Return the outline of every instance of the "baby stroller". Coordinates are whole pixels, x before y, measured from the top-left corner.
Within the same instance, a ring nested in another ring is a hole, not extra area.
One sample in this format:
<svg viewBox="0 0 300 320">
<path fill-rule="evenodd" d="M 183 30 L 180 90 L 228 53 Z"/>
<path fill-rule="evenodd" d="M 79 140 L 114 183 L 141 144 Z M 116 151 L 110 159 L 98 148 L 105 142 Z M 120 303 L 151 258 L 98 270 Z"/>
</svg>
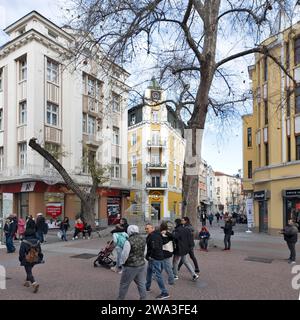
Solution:
<svg viewBox="0 0 300 320">
<path fill-rule="evenodd" d="M 108 242 L 105 248 L 100 251 L 95 261 L 94 262 L 94 267 L 102 266 L 109 269 L 110 268 L 116 265 L 116 263 L 112 258 L 112 253 L 115 247 L 113 240 L 112 240 Z"/>
</svg>

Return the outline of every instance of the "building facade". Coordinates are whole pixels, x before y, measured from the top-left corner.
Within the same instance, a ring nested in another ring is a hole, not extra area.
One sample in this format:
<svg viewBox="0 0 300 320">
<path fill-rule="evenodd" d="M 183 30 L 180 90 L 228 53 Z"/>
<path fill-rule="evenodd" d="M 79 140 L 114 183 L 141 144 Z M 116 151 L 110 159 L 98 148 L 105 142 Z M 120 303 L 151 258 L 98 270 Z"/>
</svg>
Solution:
<svg viewBox="0 0 300 320">
<path fill-rule="evenodd" d="M 245 190 L 253 200 L 254 206 L 255 227 L 257 231 L 275 234 L 287 224 L 288 219 L 299 220 L 300 212 L 300 177 L 299 173 L 300 165 L 300 86 L 300 23 L 295 24 L 291 27 L 284 28 L 284 16 L 280 16 L 282 28 L 278 30 L 276 34 L 266 40 L 261 44 L 266 46 L 271 54 L 280 62 L 295 81 L 291 80 L 284 71 L 270 58 L 259 55 L 255 55 L 255 64 L 249 67 L 249 76 L 252 81 L 253 101 L 253 114 L 243 117 L 243 124 L 244 141 L 243 146 L 244 168 L 244 178 Z"/>
<path fill-rule="evenodd" d="M 215 182 L 215 173 L 213 169 L 209 164 L 207 167 L 206 185 L 207 189 L 208 207 L 208 213 L 212 213 L 214 214 L 219 211 L 218 210 L 217 200 Z"/>
<path fill-rule="evenodd" d="M 93 59 L 85 58 L 75 69 L 66 57 L 70 48 L 74 48 L 76 37 L 72 30 L 59 27 L 35 11 L 33 11 L 7 27 L 4 31 L 10 36 L 10 40 L 0 48 L 0 194 L 3 201 L 4 214 L 14 212 L 23 217 L 28 214 L 45 213 L 49 217 L 57 215 L 61 217 L 65 215 L 72 219 L 80 210 L 80 201 L 66 186 L 64 182 L 48 162 L 28 146 L 29 139 L 34 137 L 48 150 L 54 154 L 68 172 L 82 187 L 89 188 L 91 181 L 88 169 L 81 160 L 86 156 L 96 158 L 98 162 L 104 165 L 111 165 L 111 180 L 98 190 L 99 198 L 96 204 L 95 218 L 110 221 L 127 208 L 127 200 L 130 194 L 127 181 L 127 115 L 126 108 L 128 87 L 125 82 L 129 74 L 119 66 L 107 62 L 106 71 L 99 55 Z"/>
<path fill-rule="evenodd" d="M 231 213 L 235 212 L 238 213 L 241 209 L 242 204 L 243 200 L 242 187 L 241 179 L 238 175 L 234 176 L 228 175 L 224 173 L 215 171 L 215 183 L 217 202 L 218 211 L 224 213 L 226 212 Z"/>
<path fill-rule="evenodd" d="M 151 84 L 146 90 L 145 95 L 146 105 L 133 108 L 128 111 L 128 178 L 134 186 L 136 184 L 136 190 L 131 192 L 131 207 L 133 210 L 128 213 L 140 214 L 146 219 L 152 219 L 156 220 L 167 219 L 181 215 L 182 197 L 182 178 L 185 149 L 185 140 L 184 140 L 173 110 L 164 103 L 160 103 L 166 100 L 166 94 L 153 79 Z"/>
</svg>

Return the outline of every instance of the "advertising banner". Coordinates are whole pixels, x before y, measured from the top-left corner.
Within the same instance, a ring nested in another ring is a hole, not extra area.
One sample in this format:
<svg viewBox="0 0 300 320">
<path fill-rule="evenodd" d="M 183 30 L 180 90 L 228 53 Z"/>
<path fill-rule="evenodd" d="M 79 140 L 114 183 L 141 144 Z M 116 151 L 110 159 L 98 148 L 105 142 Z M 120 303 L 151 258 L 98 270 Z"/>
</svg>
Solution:
<svg viewBox="0 0 300 320">
<path fill-rule="evenodd" d="M 253 204 L 253 199 L 247 199 L 246 202 L 246 206 L 247 218 L 248 228 L 250 228 L 254 227 L 254 221 Z"/>
</svg>

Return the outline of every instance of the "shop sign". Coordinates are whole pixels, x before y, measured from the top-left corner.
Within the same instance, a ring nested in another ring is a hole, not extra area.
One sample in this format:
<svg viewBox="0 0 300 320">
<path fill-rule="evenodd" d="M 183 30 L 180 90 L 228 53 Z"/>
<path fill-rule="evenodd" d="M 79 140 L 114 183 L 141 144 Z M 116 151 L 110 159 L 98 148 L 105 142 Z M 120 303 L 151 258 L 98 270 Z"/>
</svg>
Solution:
<svg viewBox="0 0 300 320">
<path fill-rule="evenodd" d="M 125 197 L 129 197 L 130 195 L 130 191 L 128 190 L 122 190 L 121 193 L 121 195 Z"/>
<path fill-rule="evenodd" d="M 21 192 L 30 192 L 34 191 L 34 189 L 36 182 L 25 182 L 27 183 L 22 183 L 21 190 Z"/>
<path fill-rule="evenodd" d="M 52 216 L 52 218 L 56 218 L 62 214 L 62 204 L 60 203 L 48 203 L 50 204 L 46 204 L 46 214 Z"/>
<path fill-rule="evenodd" d="M 253 199 L 258 201 L 262 201 L 266 200 L 270 198 L 269 193 L 268 191 L 264 190 L 262 191 L 258 191 L 254 192 Z"/>
<path fill-rule="evenodd" d="M 289 197 L 296 196 L 300 196 L 300 189 L 296 189 L 298 190 L 284 190 L 284 196 Z"/>
</svg>

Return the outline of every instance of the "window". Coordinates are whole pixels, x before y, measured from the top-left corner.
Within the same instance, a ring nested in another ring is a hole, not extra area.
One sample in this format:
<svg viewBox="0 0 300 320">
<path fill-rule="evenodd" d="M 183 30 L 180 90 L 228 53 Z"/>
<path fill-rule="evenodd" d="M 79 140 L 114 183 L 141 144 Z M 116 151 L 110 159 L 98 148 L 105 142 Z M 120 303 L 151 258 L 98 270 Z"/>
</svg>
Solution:
<svg viewBox="0 0 300 320">
<path fill-rule="evenodd" d="M 120 96 L 114 93 L 112 95 L 112 110 L 115 112 L 120 112 Z"/>
<path fill-rule="evenodd" d="M 20 169 L 24 169 L 27 163 L 27 146 L 26 141 L 25 143 L 21 143 L 18 145 L 19 157 L 19 165 Z"/>
<path fill-rule="evenodd" d="M 268 123 L 268 102 L 266 99 L 264 102 L 264 109 L 265 121 L 265 125 L 269 124 Z"/>
<path fill-rule="evenodd" d="M 248 147 L 252 147 L 252 128 L 247 128 L 247 145 Z"/>
<path fill-rule="evenodd" d="M 287 137 L 287 161 L 290 162 L 291 160 L 291 138 L 289 137 Z"/>
<path fill-rule="evenodd" d="M 48 102 L 47 105 L 47 124 L 54 126 L 58 126 L 58 106 Z"/>
<path fill-rule="evenodd" d="M 286 90 L 286 104 L 287 102 L 286 116 L 289 117 L 290 115 L 290 111 L 291 107 L 290 102 L 290 91 L 288 90 Z"/>
<path fill-rule="evenodd" d="M 60 145 L 53 143 L 47 143 L 49 142 L 45 143 L 45 148 L 55 159 L 59 161 L 60 159 Z M 50 162 L 45 159 L 44 164 L 45 164 L 45 168 L 50 168 L 51 166 Z"/>
<path fill-rule="evenodd" d="M 300 113 L 300 86 L 297 86 L 295 89 L 295 111 L 296 115 L 298 113 Z"/>
<path fill-rule="evenodd" d="M 295 59 L 295 65 L 298 65 L 300 62 L 300 38 L 296 38 L 298 39 L 295 39 L 294 53 Z"/>
<path fill-rule="evenodd" d="M 25 57 L 19 60 L 19 81 L 22 81 L 27 80 L 27 58 Z"/>
<path fill-rule="evenodd" d="M 137 163 L 137 160 L 136 155 L 133 155 L 132 158 L 132 167 L 136 167 Z"/>
<path fill-rule="evenodd" d="M 3 89 L 3 68 L 0 68 L 0 93 Z"/>
<path fill-rule="evenodd" d="M 130 125 L 134 125 L 136 122 L 136 115 L 135 114 L 131 114 L 130 121 Z"/>
<path fill-rule="evenodd" d="M 93 96 L 94 98 L 95 94 L 95 80 L 89 77 L 88 80 L 88 95 Z"/>
<path fill-rule="evenodd" d="M 118 158 L 113 158 L 112 160 L 111 177 L 116 179 L 120 178 L 120 159 Z"/>
<path fill-rule="evenodd" d="M 159 120 L 159 115 L 158 111 L 152 111 L 152 121 L 154 122 L 158 122 Z"/>
<path fill-rule="evenodd" d="M 252 161 L 248 161 L 248 179 L 252 179 Z"/>
<path fill-rule="evenodd" d="M 2 147 L 0 147 L 0 171 L 3 171 L 4 167 L 4 148 Z"/>
<path fill-rule="evenodd" d="M 264 57 L 264 81 L 267 81 L 268 79 L 268 62 L 267 57 Z"/>
<path fill-rule="evenodd" d="M 3 130 L 3 126 L 4 128 L 3 124 L 4 120 L 3 119 L 3 110 L 4 109 L 0 108 L 0 131 Z"/>
<path fill-rule="evenodd" d="M 289 46 L 289 42 L 286 42 L 286 69 L 289 70 L 290 66 L 290 59 Z"/>
<path fill-rule="evenodd" d="M 119 145 L 119 128 L 117 127 L 113 127 L 113 144 Z"/>
<path fill-rule="evenodd" d="M 269 148 L 268 143 L 265 143 L 265 165 L 268 166 L 269 164 Z"/>
<path fill-rule="evenodd" d="M 96 133 L 96 121 L 95 117 L 89 116 L 88 117 L 88 134 L 91 135 L 95 135 Z"/>
<path fill-rule="evenodd" d="M 300 160 L 300 136 L 296 136 L 296 160 Z"/>
<path fill-rule="evenodd" d="M 261 104 L 260 102 L 257 106 L 257 111 L 258 117 L 257 118 L 258 124 L 258 128 L 262 127 L 261 126 Z"/>
<path fill-rule="evenodd" d="M 83 113 L 82 124 L 82 129 L 83 133 L 87 133 L 87 114 L 85 113 Z"/>
<path fill-rule="evenodd" d="M 59 71 L 59 67 L 58 63 L 55 62 L 49 59 L 47 59 L 47 81 L 49 81 L 57 84 L 58 82 L 59 76 L 58 78 Z"/>
<path fill-rule="evenodd" d="M 137 177 L 135 173 L 133 175 L 132 173 L 132 177 L 131 181 L 132 179 L 132 184 L 135 185 L 136 185 L 136 181 Z"/>
<path fill-rule="evenodd" d="M 152 134 L 152 145 L 159 145 L 160 139 L 160 132 L 158 131 L 153 131 Z"/>
<path fill-rule="evenodd" d="M 137 141 L 137 137 L 136 133 L 133 133 L 131 137 L 132 138 L 131 142 L 132 146 L 136 145 Z"/>
<path fill-rule="evenodd" d="M 27 123 L 27 103 L 28 102 L 24 101 L 19 104 L 19 125 L 23 125 Z"/>
</svg>

